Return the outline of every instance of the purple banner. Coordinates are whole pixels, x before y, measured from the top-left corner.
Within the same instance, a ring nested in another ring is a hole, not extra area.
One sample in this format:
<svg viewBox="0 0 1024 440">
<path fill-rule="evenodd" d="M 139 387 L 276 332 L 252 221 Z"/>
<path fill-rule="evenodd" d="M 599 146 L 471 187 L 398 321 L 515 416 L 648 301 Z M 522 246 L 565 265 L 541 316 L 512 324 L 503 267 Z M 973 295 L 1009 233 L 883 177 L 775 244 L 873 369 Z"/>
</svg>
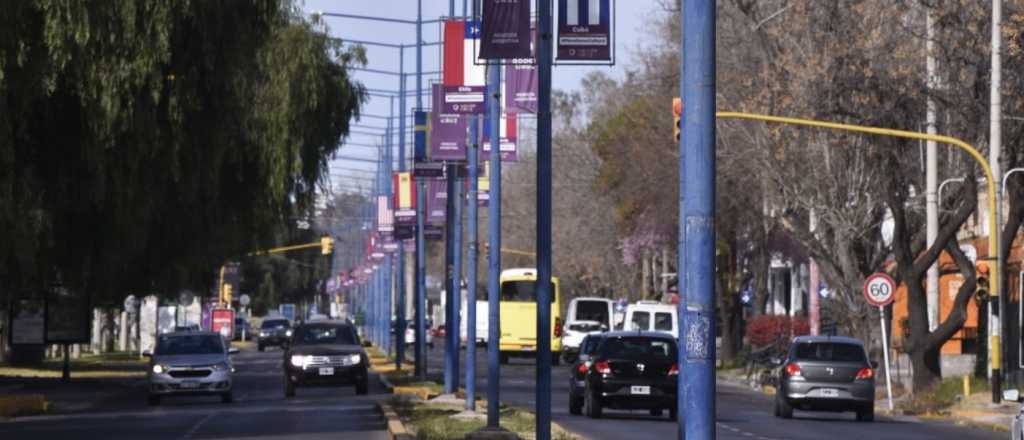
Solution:
<svg viewBox="0 0 1024 440">
<path fill-rule="evenodd" d="M 501 116 L 500 145 L 501 157 L 503 161 L 514 162 L 518 160 L 517 149 L 517 114 L 513 113 L 503 114 Z M 490 133 L 490 122 L 488 118 L 483 118 L 481 137 L 481 146 L 479 160 L 483 162 L 489 160 L 491 148 Z"/>
<path fill-rule="evenodd" d="M 442 179 L 432 179 L 427 181 L 428 192 L 427 193 L 427 211 L 425 221 L 425 225 L 437 226 L 441 226 L 445 224 L 446 217 L 447 187 L 447 182 Z"/>
<path fill-rule="evenodd" d="M 529 57 L 531 40 L 530 29 L 530 0 L 483 0 L 483 16 L 480 59 L 508 59 Z"/>
<path fill-rule="evenodd" d="M 610 0 L 558 0 L 557 48 L 556 59 L 574 61 L 611 61 L 610 6 Z"/>
<path fill-rule="evenodd" d="M 505 66 L 505 111 L 509 113 L 537 113 L 538 105 L 538 73 L 536 65 L 513 63 Z"/>
<path fill-rule="evenodd" d="M 444 114 L 458 114 L 467 115 L 484 114 L 486 107 L 485 102 L 486 86 L 442 86 L 442 99 L 435 101 L 443 104 L 439 106 Z"/>
<path fill-rule="evenodd" d="M 439 112 L 433 112 L 431 116 L 431 127 L 429 139 L 430 149 L 430 160 L 435 161 L 462 161 L 466 160 L 467 121 L 456 114 L 443 114 Z M 438 84 L 432 84 L 433 102 L 441 102 L 443 94 L 442 86 Z"/>
</svg>

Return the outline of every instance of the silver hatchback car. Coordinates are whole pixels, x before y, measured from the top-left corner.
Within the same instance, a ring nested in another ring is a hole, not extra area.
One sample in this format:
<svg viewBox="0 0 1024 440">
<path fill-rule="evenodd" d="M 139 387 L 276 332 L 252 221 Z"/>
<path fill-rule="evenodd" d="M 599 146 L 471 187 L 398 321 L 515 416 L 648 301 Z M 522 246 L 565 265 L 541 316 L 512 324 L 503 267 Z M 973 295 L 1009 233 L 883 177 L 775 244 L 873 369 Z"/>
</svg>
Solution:
<svg viewBox="0 0 1024 440">
<path fill-rule="evenodd" d="M 220 334 L 212 332 L 176 332 L 160 335 L 153 352 L 143 352 L 144 356 L 151 357 L 148 372 L 148 404 L 158 405 L 162 397 L 172 395 L 219 395 L 223 403 L 233 402 L 232 379 L 234 369 L 229 355 L 238 352 L 237 348 L 229 348 Z"/>
<path fill-rule="evenodd" d="M 794 338 L 786 357 L 779 362 L 778 387 L 775 403 L 775 416 L 791 419 L 794 408 L 813 411 L 855 411 L 858 421 L 872 421 L 874 417 L 875 383 L 874 371 L 878 364 L 869 361 L 863 343 L 859 340 L 847 337 L 817 336 L 802 336 Z"/>
</svg>

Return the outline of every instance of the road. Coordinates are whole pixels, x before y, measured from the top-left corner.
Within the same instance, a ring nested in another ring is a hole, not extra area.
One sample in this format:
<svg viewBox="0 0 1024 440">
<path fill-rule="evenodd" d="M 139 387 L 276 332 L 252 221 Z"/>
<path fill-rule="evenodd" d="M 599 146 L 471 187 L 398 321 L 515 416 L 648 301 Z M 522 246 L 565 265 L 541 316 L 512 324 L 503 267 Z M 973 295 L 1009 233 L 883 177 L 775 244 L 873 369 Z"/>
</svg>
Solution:
<svg viewBox="0 0 1024 440">
<path fill-rule="evenodd" d="M 165 398 L 158 407 L 148 407 L 145 402 L 145 391 L 142 381 L 83 409 L 60 414 L 15 419 L 0 423 L 0 438 L 7 440 L 23 439 L 94 438 L 106 440 L 135 439 L 155 440 L 218 439 L 256 438 L 265 439 L 387 439 L 385 420 L 374 404 L 385 395 L 379 381 L 372 377 L 369 396 L 356 396 L 352 387 L 336 388 L 299 388 L 295 399 L 283 399 L 281 364 L 282 351 L 271 349 L 262 353 L 247 349 L 234 356 L 236 369 L 235 382 L 235 403 L 222 405 L 217 397 L 187 397 Z M 81 399 L 91 399 L 90 394 L 84 393 Z"/>
<path fill-rule="evenodd" d="M 1008 434 L 957 426 L 950 422 L 938 421 L 925 421 L 912 417 L 889 418 L 880 416 L 872 423 L 856 422 L 853 413 L 815 413 L 796 411 L 794 419 L 784 420 L 773 416 L 772 398 L 746 388 L 719 383 L 716 397 L 717 435 L 718 439 L 771 440 L 843 440 L 890 439 L 913 440 L 948 439 L 1006 440 Z M 634 438 L 675 438 L 677 424 L 665 417 L 652 417 L 645 411 L 626 411 L 606 410 L 603 419 L 592 419 L 585 416 L 573 416 L 568 413 L 568 394 L 569 367 L 561 365 L 553 372 L 552 419 L 565 428 L 594 440 Z M 513 359 L 510 364 L 502 366 L 500 398 L 503 403 L 519 406 L 533 410 L 535 403 L 535 363 L 530 359 Z M 478 352 L 477 390 L 479 398 L 486 398 L 486 369 L 485 348 L 479 347 Z M 438 343 L 438 348 L 430 352 L 429 364 L 430 373 L 439 373 L 443 367 L 443 347 Z"/>
</svg>

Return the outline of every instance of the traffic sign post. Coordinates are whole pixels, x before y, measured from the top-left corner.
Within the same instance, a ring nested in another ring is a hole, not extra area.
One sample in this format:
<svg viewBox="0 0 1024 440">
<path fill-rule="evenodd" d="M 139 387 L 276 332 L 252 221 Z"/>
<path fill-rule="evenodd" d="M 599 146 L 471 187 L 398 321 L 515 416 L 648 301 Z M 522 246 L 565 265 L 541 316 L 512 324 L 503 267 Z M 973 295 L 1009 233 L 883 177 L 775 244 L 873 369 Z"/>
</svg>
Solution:
<svg viewBox="0 0 1024 440">
<path fill-rule="evenodd" d="M 882 273 L 876 273 L 869 276 L 866 280 L 864 286 L 864 295 L 869 304 L 878 307 L 880 315 L 880 320 L 883 350 L 883 357 L 885 365 L 887 394 L 889 410 L 892 411 L 894 407 L 892 399 L 891 377 L 888 353 L 888 340 L 885 322 L 885 315 L 884 308 L 893 302 L 896 288 L 895 282 L 889 275 Z"/>
</svg>

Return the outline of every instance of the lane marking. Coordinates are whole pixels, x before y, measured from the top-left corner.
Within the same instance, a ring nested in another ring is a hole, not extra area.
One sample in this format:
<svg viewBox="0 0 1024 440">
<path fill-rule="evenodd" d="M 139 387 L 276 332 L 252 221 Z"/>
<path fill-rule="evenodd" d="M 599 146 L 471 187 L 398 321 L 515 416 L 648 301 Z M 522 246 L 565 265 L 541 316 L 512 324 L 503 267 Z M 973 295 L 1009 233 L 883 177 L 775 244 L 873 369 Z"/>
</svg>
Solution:
<svg viewBox="0 0 1024 440">
<path fill-rule="evenodd" d="M 179 438 L 182 440 L 189 440 L 198 430 L 204 423 L 213 417 L 215 413 L 209 413 L 204 417 L 197 422 L 187 433 Z"/>
<path fill-rule="evenodd" d="M 716 422 L 716 426 L 741 435 L 745 437 L 754 438 L 761 440 L 780 440 L 770 437 L 764 436 L 750 432 L 748 432 L 738 428 L 725 423 L 720 422 Z"/>
</svg>

